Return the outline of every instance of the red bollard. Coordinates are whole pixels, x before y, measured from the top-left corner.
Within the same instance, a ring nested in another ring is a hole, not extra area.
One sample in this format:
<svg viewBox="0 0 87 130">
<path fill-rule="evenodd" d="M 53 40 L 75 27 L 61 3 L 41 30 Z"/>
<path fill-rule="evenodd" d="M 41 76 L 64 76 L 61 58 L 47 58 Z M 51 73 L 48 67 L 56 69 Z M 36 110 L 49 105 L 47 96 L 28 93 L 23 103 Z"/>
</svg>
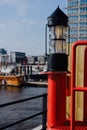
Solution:
<svg viewBox="0 0 87 130">
<path fill-rule="evenodd" d="M 66 72 L 48 72 L 48 107 L 47 122 L 47 128 L 48 128 L 47 130 L 55 129 L 56 128 L 57 130 L 57 127 L 61 126 L 65 123 L 66 119 L 66 77 L 67 79 L 66 74 Z"/>
<path fill-rule="evenodd" d="M 87 87 L 87 46 L 85 49 L 84 62 L 84 86 Z M 84 96 L 84 105 L 85 103 L 84 108 L 84 120 L 86 123 L 87 119 L 87 93 L 85 91 Z"/>
</svg>

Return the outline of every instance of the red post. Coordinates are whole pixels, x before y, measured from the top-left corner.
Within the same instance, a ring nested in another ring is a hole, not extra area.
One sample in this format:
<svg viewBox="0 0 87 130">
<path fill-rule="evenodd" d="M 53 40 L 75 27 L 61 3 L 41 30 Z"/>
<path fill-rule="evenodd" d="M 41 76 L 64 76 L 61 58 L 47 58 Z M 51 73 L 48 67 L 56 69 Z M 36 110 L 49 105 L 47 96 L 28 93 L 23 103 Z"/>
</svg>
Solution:
<svg viewBox="0 0 87 130">
<path fill-rule="evenodd" d="M 84 62 L 84 86 L 87 87 L 87 46 L 85 49 Z M 84 120 L 86 123 L 87 119 L 87 92 L 85 92 L 84 95 Z"/>
<path fill-rule="evenodd" d="M 66 119 L 66 72 L 48 72 L 48 105 L 47 103 L 48 107 L 47 122 L 47 126 L 48 130 L 51 130 L 52 128 L 56 128 L 63 125 L 65 123 Z"/>
<path fill-rule="evenodd" d="M 71 75 L 69 74 L 67 74 L 67 83 L 66 92 L 66 96 L 71 96 Z"/>
</svg>

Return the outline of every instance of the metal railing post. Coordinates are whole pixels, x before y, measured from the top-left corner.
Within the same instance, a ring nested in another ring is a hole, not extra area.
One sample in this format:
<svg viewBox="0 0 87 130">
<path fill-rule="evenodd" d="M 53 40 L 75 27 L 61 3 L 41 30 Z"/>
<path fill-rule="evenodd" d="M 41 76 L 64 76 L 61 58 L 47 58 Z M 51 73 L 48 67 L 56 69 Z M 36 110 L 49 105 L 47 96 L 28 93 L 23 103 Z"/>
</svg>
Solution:
<svg viewBox="0 0 87 130">
<path fill-rule="evenodd" d="M 46 130 L 46 125 L 47 117 L 46 119 L 47 115 L 47 94 L 42 94 L 44 95 L 33 96 L 35 97 L 30 97 L 28 98 L 15 101 L 3 104 L 0 104 L 0 108 L 7 107 L 5 106 L 10 106 L 15 104 L 22 103 L 26 101 L 33 100 L 33 99 L 42 98 L 42 105 L 43 109 L 42 107 L 43 110 L 39 112 L 25 118 L 21 119 L 18 120 L 12 123 L 5 126 L 2 126 L 0 129 L 1 130 L 2 130 L 6 129 L 10 127 L 18 124 L 28 120 L 40 115 L 42 115 L 42 130 Z"/>
<path fill-rule="evenodd" d="M 47 118 L 47 94 L 44 94 L 43 99 L 43 110 L 42 123 L 42 130 L 46 130 L 46 126 Z"/>
</svg>

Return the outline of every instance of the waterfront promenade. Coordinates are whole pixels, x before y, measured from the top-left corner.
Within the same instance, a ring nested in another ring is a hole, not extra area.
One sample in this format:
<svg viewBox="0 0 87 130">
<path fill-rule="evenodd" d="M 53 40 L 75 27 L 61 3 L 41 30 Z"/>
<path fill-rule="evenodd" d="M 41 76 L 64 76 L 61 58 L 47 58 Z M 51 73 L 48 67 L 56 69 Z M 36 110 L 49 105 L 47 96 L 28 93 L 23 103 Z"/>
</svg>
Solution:
<svg viewBox="0 0 87 130">
<path fill-rule="evenodd" d="M 41 130 L 42 129 L 42 125 L 39 126 L 31 130 Z"/>
</svg>

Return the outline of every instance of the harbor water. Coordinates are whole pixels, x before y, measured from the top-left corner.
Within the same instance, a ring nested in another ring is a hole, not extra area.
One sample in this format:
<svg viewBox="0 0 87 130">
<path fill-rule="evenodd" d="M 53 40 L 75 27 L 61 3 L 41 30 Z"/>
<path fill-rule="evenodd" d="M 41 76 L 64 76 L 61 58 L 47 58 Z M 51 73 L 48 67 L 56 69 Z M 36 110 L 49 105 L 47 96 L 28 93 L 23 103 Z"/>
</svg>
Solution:
<svg viewBox="0 0 87 130">
<path fill-rule="evenodd" d="M 33 99 L 35 100 L 28 101 L 21 103 L 15 104 L 13 105 L 0 108 L 0 128 L 7 125 L 19 120 L 30 116 L 38 112 L 42 111 L 42 98 L 37 98 L 39 99 Z M 0 104 L 6 103 L 19 100 L 22 99 L 23 99 L 35 96 L 40 95 L 44 93 L 47 93 L 47 88 L 37 87 L 31 87 L 27 86 L 25 87 L 15 87 L 9 86 L 5 87 L 3 86 L 1 87 L 0 88 Z M 35 117 L 22 123 L 20 123 L 11 127 L 10 127 L 5 130 L 31 130 L 36 127 L 40 125 L 41 125 L 42 121 L 42 119 L 41 121 L 42 116 L 38 116 L 36 117 Z"/>
</svg>

